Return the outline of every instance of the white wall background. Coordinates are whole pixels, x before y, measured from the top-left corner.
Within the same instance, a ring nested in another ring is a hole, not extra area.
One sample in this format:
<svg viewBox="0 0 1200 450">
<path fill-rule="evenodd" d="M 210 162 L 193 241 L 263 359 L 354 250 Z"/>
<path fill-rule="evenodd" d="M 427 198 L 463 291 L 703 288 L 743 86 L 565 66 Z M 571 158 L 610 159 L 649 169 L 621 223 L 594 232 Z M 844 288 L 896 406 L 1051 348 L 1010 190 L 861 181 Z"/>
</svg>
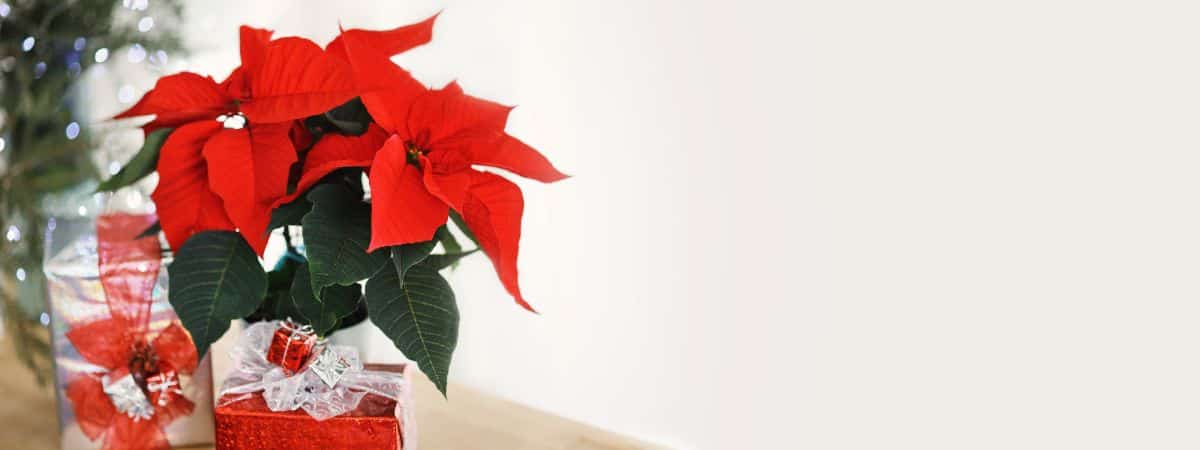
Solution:
<svg viewBox="0 0 1200 450">
<path fill-rule="evenodd" d="M 526 315 L 509 301 L 483 258 L 470 261 L 453 275 L 464 320 L 453 372 L 457 381 L 600 426 L 678 448 L 729 449 L 1195 448 L 1200 445 L 1200 362 L 1197 358 L 1200 256 L 1200 132 L 1200 29 L 1192 2 L 1132 1 L 887 2 L 561 1 L 279 1 L 211 0 L 190 5 L 188 31 L 199 52 L 188 65 L 223 76 L 236 62 L 236 25 L 244 22 L 325 40 L 338 26 L 385 27 L 417 20 L 444 8 L 433 43 L 401 59 L 420 78 L 436 85 L 455 78 L 477 95 L 519 105 L 509 127 L 576 177 L 552 187 L 526 183 L 527 209 L 522 253 L 523 287 L 543 316 Z M 372 357 L 390 358 L 386 341 L 375 340 Z"/>
</svg>

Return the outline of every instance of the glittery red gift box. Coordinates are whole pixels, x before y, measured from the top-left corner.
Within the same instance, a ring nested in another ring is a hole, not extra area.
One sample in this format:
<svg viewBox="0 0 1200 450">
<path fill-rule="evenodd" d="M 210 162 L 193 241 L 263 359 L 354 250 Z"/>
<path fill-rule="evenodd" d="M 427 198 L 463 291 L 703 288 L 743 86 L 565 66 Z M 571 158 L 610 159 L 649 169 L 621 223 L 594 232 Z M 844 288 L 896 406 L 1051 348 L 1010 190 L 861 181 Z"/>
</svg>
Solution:
<svg viewBox="0 0 1200 450">
<path fill-rule="evenodd" d="M 356 450 L 361 449 L 404 450 L 398 408 L 405 407 L 393 400 L 372 394 L 366 395 L 355 410 L 343 415 L 322 421 L 315 420 L 302 410 L 279 412 L 269 410 L 261 395 L 256 394 L 251 398 L 216 408 L 216 450 L 273 450 L 277 449 L 298 450 Z M 380 365 L 369 365 L 370 369 L 401 373 L 404 366 Z"/>
<path fill-rule="evenodd" d="M 267 352 L 267 360 L 281 367 L 289 374 L 299 372 L 310 358 L 316 344 L 316 338 L 309 327 L 308 333 L 303 332 L 293 323 L 289 320 L 282 325 L 274 334 Z"/>
</svg>

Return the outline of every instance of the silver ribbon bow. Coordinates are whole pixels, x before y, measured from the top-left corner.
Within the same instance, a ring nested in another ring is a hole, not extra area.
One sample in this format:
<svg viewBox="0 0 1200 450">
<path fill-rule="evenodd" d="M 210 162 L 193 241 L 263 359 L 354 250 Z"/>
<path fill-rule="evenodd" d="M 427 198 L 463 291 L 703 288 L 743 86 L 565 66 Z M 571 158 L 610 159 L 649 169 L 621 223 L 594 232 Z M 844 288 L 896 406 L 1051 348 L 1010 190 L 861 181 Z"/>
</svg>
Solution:
<svg viewBox="0 0 1200 450">
<path fill-rule="evenodd" d="M 153 416 L 154 410 L 144 393 L 129 373 L 115 381 L 110 380 L 108 374 L 102 377 L 103 390 L 109 397 L 117 411 L 125 414 L 136 422 L 142 420 L 148 420 Z"/>
<path fill-rule="evenodd" d="M 356 349 L 349 346 L 324 344 L 314 351 L 315 359 L 299 372 L 290 375 L 282 368 L 268 361 L 266 355 L 275 331 L 282 325 L 280 321 L 264 321 L 249 325 L 230 354 L 235 363 L 219 393 L 218 407 L 246 399 L 259 391 L 271 411 L 288 411 L 302 409 L 316 420 L 324 420 L 353 411 L 368 393 L 377 395 L 397 401 L 404 408 L 397 408 L 402 423 L 411 423 L 411 391 L 408 379 L 398 373 L 365 370 Z M 406 435 L 406 450 L 410 435 Z"/>
</svg>

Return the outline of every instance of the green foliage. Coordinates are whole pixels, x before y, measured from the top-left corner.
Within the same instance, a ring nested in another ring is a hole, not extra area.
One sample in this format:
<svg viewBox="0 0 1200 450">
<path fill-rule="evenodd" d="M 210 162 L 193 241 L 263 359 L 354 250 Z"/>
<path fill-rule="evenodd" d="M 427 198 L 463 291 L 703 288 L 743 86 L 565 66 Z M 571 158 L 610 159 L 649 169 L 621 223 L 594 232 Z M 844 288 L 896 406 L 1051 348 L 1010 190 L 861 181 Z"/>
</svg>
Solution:
<svg viewBox="0 0 1200 450">
<path fill-rule="evenodd" d="M 271 217 L 267 230 L 271 230 L 288 225 L 300 225 L 302 219 L 312 208 L 312 203 L 305 198 L 301 197 L 289 203 L 280 206 L 273 211 Z"/>
<path fill-rule="evenodd" d="M 418 264 L 409 268 L 402 283 L 396 270 L 381 270 L 367 282 L 365 298 L 370 320 L 384 332 L 407 357 L 416 361 L 421 369 L 442 393 L 446 394 L 448 374 L 453 352 L 457 344 L 459 314 L 454 295 L 447 281 L 433 268 L 423 264 Z"/>
<path fill-rule="evenodd" d="M 133 184 L 155 171 L 162 146 L 168 136 L 173 129 L 163 128 L 146 135 L 142 149 L 128 162 L 123 166 L 119 172 L 107 180 L 101 182 L 97 190 L 101 192 L 113 191 Z"/>
<path fill-rule="evenodd" d="M 442 244 L 443 248 L 446 253 L 458 253 L 462 251 L 462 247 L 447 225 L 443 225 L 436 230 L 434 239 Z"/>
<path fill-rule="evenodd" d="M 312 290 L 317 296 L 324 287 L 337 284 L 347 286 L 367 278 L 377 272 L 389 259 L 386 251 L 367 252 L 370 239 L 370 205 L 361 200 L 360 196 L 343 186 L 331 183 L 316 186 L 307 196 L 314 206 L 301 222 L 311 277 Z"/>
<path fill-rule="evenodd" d="M 473 233 L 467 225 L 463 217 L 455 211 L 451 210 L 449 214 L 452 220 L 460 231 L 469 239 L 478 246 L 478 242 Z"/>
<path fill-rule="evenodd" d="M 312 326 L 315 332 L 320 336 L 325 336 L 337 328 L 342 319 L 354 313 L 360 302 L 362 294 L 362 288 L 358 283 L 347 286 L 333 285 L 324 287 L 319 296 L 315 296 L 311 287 L 310 274 L 307 265 L 301 265 L 296 271 L 290 292 L 295 309 L 300 315 L 299 319 Z"/>
<path fill-rule="evenodd" d="M 168 269 L 171 303 L 185 328 L 189 331 L 196 346 L 198 354 L 202 357 L 211 345 L 228 330 L 230 321 L 252 315 L 263 301 L 268 285 L 268 278 L 252 249 L 238 233 L 226 231 L 206 231 L 194 235 L 182 245 Z"/>
<path fill-rule="evenodd" d="M 161 222 L 155 221 L 154 223 L 145 229 L 136 236 L 136 239 L 139 239 L 147 237 L 155 236 L 162 231 Z"/>
<path fill-rule="evenodd" d="M 423 263 L 439 270 L 455 266 L 461 259 L 478 251 L 478 249 L 474 249 L 469 251 L 463 252 L 439 254 L 433 254 L 424 260 Z"/>
<path fill-rule="evenodd" d="M 247 321 L 254 322 L 265 320 L 280 320 L 290 318 L 298 320 L 302 317 L 291 298 L 291 287 L 298 267 L 306 262 L 302 257 L 293 253 L 288 253 L 283 256 L 273 270 L 267 273 L 268 285 L 266 298 L 255 312 L 245 318 Z"/>
<path fill-rule="evenodd" d="M 403 280 L 407 271 L 427 258 L 436 245 L 436 241 L 430 241 L 426 242 L 391 247 L 390 252 L 392 264 L 398 275 L 399 279 Z"/>
<path fill-rule="evenodd" d="M 322 115 L 334 128 L 336 132 L 347 135 L 358 136 L 364 134 L 367 130 L 372 119 L 361 99 L 356 97 L 348 102 L 329 111 Z"/>
</svg>

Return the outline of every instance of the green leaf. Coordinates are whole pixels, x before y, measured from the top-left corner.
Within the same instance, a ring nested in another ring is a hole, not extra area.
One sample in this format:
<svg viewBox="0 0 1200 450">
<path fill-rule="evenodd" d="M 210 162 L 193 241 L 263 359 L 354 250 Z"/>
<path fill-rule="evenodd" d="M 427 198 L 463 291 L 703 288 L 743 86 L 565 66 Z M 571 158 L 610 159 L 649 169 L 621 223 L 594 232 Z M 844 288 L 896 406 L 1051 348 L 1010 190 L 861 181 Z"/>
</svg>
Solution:
<svg viewBox="0 0 1200 450">
<path fill-rule="evenodd" d="M 357 136 L 364 134 L 367 130 L 372 119 L 361 99 L 357 97 L 325 113 L 324 117 L 342 134 Z"/>
<path fill-rule="evenodd" d="M 107 192 L 116 190 L 133 184 L 155 171 L 161 147 L 172 130 L 165 128 L 154 131 L 145 137 L 144 145 L 134 157 L 122 167 L 118 173 L 101 183 L 97 188 L 97 192 Z"/>
<path fill-rule="evenodd" d="M 312 208 L 312 203 L 304 198 L 299 198 L 291 202 L 281 205 L 272 212 L 270 221 L 267 229 L 268 231 L 288 225 L 300 225 L 302 219 Z"/>
<path fill-rule="evenodd" d="M 297 269 L 304 261 L 302 257 L 289 253 L 285 253 L 276 264 L 273 270 L 267 272 L 268 286 L 266 298 L 256 311 L 244 319 L 248 321 L 253 322 L 265 320 L 282 320 L 288 318 L 299 319 L 303 317 L 296 309 L 292 300 L 290 289 Z"/>
<path fill-rule="evenodd" d="M 459 230 L 463 232 L 465 236 L 478 246 L 478 241 L 473 233 L 467 225 L 465 221 L 460 214 L 453 210 L 450 210 L 449 214 L 452 220 L 459 229 Z"/>
<path fill-rule="evenodd" d="M 440 226 L 435 233 L 435 240 L 441 243 L 446 254 L 447 253 L 457 253 L 462 252 L 462 247 L 455 236 L 450 231 L 448 225 Z"/>
<path fill-rule="evenodd" d="M 367 319 L 367 310 L 364 300 L 360 299 L 359 303 L 351 314 L 342 318 L 337 328 L 334 332 L 351 327 L 363 322 Z"/>
<path fill-rule="evenodd" d="M 439 270 L 456 265 L 459 260 L 478 251 L 478 249 L 474 249 L 469 251 L 463 252 L 440 254 L 431 254 L 423 263 Z"/>
<path fill-rule="evenodd" d="M 155 221 L 155 223 L 148 227 L 136 236 L 135 239 L 139 239 L 147 237 L 155 236 L 162 231 L 161 223 L 159 221 Z"/>
<path fill-rule="evenodd" d="M 316 187 L 307 196 L 314 204 L 312 211 L 303 217 L 302 222 L 305 247 L 309 262 L 313 295 L 320 295 L 321 288 L 335 284 L 347 286 L 372 276 L 388 261 L 389 255 L 387 251 L 366 252 L 370 239 L 370 205 L 364 202 L 347 187 L 336 184 L 324 184 Z"/>
<path fill-rule="evenodd" d="M 321 291 L 321 296 L 314 296 L 311 287 L 310 276 L 307 265 L 302 265 L 297 269 L 291 289 L 291 297 L 295 307 L 307 324 L 312 325 L 318 336 L 325 336 L 339 325 L 341 319 L 354 313 L 362 295 L 362 287 L 357 284 L 346 286 L 335 285 L 326 287 Z"/>
<path fill-rule="evenodd" d="M 192 236 L 181 246 L 168 270 L 170 292 L 169 299 L 184 326 L 190 333 L 201 358 L 211 345 L 227 331 L 230 321 L 248 316 L 255 311 L 264 298 L 267 287 L 267 278 L 253 250 L 238 233 L 226 231 L 205 231 Z"/>
<path fill-rule="evenodd" d="M 425 260 L 430 254 L 436 245 L 436 241 L 429 241 L 421 243 L 416 243 L 390 247 L 391 260 L 400 279 L 404 279 L 406 273 L 409 269 Z"/>
<path fill-rule="evenodd" d="M 447 281 L 433 268 L 419 263 L 408 270 L 402 287 L 396 270 L 382 270 L 368 281 L 365 296 L 369 318 L 394 344 L 405 356 L 418 362 L 420 368 L 445 396 L 448 374 L 453 352 L 457 343 L 459 316 L 454 295 Z"/>
</svg>

